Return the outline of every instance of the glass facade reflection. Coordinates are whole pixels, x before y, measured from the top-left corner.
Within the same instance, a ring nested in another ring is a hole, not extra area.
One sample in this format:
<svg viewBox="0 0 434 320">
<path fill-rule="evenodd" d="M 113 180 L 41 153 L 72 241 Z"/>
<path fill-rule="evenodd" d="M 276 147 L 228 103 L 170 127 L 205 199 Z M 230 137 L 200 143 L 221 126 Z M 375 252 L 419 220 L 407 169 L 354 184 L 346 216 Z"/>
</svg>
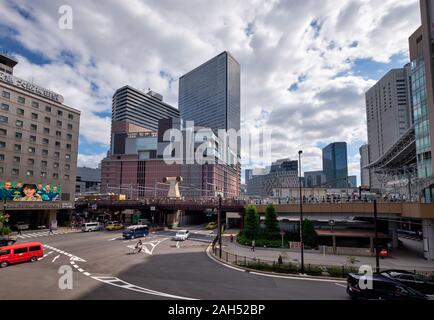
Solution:
<svg viewBox="0 0 434 320">
<path fill-rule="evenodd" d="M 219 129 L 234 129 L 238 131 L 240 128 L 240 65 L 228 52 L 224 52 L 198 67 L 180 78 L 179 85 L 179 108 L 181 117 L 184 122 L 189 121 L 194 121 L 195 126 L 210 128 L 216 131 Z"/>
<path fill-rule="evenodd" d="M 329 145 L 323 149 L 323 172 L 325 176 L 327 186 L 331 188 L 348 188 L 348 173 L 347 150 L 347 144 L 344 142 L 337 142 Z"/>
</svg>

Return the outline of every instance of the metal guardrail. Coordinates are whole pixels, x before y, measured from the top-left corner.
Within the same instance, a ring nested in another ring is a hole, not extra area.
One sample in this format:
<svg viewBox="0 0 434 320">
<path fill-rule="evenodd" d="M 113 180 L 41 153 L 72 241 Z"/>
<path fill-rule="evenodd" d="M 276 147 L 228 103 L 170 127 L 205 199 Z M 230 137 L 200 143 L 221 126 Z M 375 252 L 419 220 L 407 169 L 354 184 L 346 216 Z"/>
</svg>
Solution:
<svg viewBox="0 0 434 320">
<path fill-rule="evenodd" d="M 266 259 L 254 258 L 236 254 L 226 251 L 222 248 L 222 256 L 221 260 L 226 263 L 239 267 L 261 271 L 265 271 L 286 274 L 299 274 L 301 271 L 301 264 L 297 262 L 289 261 L 282 256 L 282 261 Z M 325 276 L 341 278 L 345 278 L 350 273 L 359 273 L 359 267 L 348 264 L 332 265 L 334 264 L 305 264 L 305 273 L 309 275 L 318 276 Z M 434 280 L 434 267 L 432 272 L 416 270 L 406 270 L 412 272 L 415 274 L 423 276 Z M 219 259 L 219 249 L 217 245 L 213 245 L 211 251 L 215 258 Z M 381 271 L 389 270 L 387 268 L 382 268 Z"/>
</svg>

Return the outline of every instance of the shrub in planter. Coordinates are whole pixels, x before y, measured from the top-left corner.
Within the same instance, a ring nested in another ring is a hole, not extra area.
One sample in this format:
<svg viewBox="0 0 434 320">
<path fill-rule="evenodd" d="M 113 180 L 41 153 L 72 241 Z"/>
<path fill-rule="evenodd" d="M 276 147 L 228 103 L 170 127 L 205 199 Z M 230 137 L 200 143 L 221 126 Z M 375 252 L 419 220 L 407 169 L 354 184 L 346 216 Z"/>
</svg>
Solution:
<svg viewBox="0 0 434 320">
<path fill-rule="evenodd" d="M 309 265 L 307 266 L 305 266 L 305 272 L 310 275 L 317 276 L 322 275 L 323 273 L 323 268 L 319 266 Z"/>
</svg>

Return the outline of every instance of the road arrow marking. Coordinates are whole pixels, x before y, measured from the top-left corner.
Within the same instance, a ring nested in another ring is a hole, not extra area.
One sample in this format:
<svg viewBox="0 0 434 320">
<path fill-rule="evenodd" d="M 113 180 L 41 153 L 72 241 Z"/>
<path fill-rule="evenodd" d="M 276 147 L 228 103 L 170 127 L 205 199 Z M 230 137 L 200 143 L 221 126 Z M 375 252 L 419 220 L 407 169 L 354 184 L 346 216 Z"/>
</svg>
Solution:
<svg viewBox="0 0 434 320">
<path fill-rule="evenodd" d="M 54 258 L 52 261 L 53 264 L 60 256 L 61 255 L 58 255 L 55 257 Z"/>
</svg>

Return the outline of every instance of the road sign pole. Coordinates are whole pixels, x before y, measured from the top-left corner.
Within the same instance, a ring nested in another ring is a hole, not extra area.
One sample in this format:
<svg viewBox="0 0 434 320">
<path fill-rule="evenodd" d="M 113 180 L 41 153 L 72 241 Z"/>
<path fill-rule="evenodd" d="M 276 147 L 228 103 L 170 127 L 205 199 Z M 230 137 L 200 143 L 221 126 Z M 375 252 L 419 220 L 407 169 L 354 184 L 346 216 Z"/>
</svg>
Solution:
<svg viewBox="0 0 434 320">
<path fill-rule="evenodd" d="M 376 264 L 376 272 L 379 273 L 380 271 L 380 264 L 378 242 L 378 221 L 377 204 L 377 200 L 374 200 L 373 205 L 374 203 L 374 223 L 375 233 L 374 244 L 375 248 Z"/>
</svg>

